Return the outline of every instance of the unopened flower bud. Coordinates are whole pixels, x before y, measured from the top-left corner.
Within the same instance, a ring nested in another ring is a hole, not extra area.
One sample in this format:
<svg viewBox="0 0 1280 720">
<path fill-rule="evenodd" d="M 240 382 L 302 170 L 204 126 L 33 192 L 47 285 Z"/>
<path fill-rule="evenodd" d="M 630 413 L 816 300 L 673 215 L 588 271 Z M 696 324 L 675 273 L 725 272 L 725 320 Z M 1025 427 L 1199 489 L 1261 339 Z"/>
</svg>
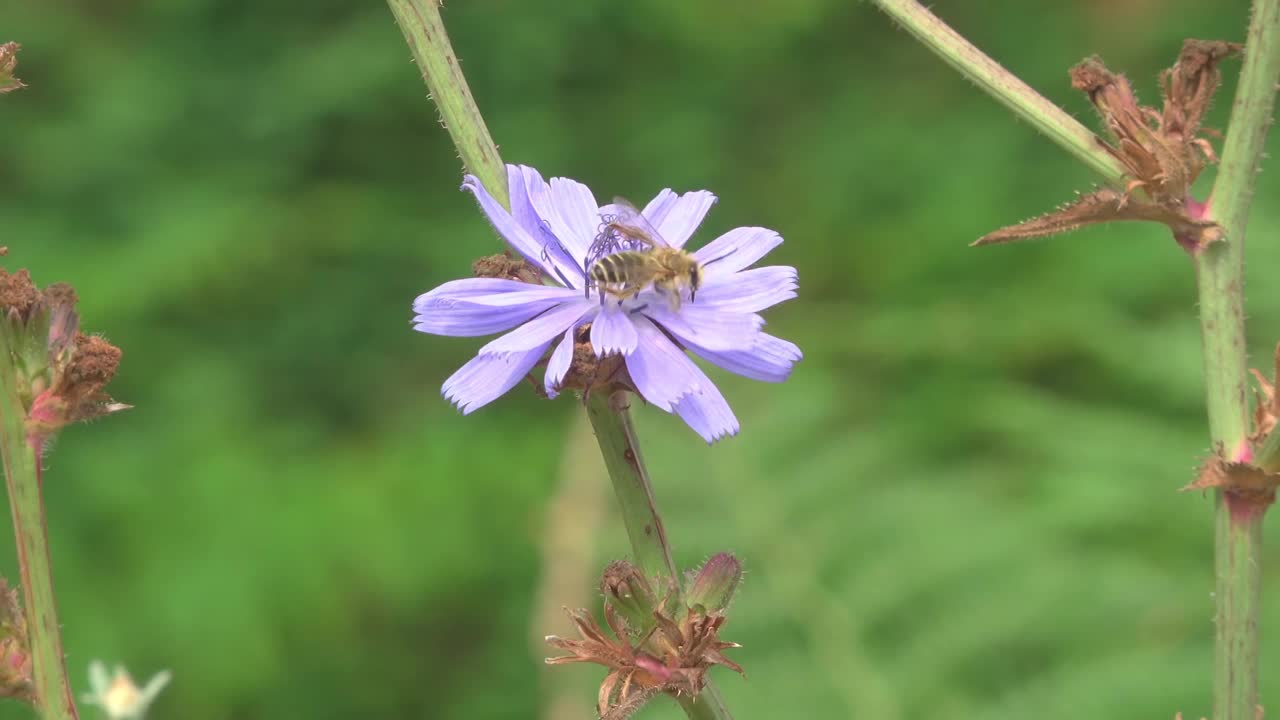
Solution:
<svg viewBox="0 0 1280 720">
<path fill-rule="evenodd" d="M 710 558 L 692 579 L 686 597 L 686 602 L 691 608 L 702 607 L 704 612 L 711 613 L 721 612 L 727 608 L 741 580 L 743 572 L 741 562 L 730 553 L 719 553 Z"/>
<path fill-rule="evenodd" d="M 606 600 L 625 621 L 630 629 L 637 634 L 642 634 L 652 625 L 655 610 L 659 609 L 659 601 L 650 584 L 641 571 L 629 562 L 621 560 L 612 563 L 606 567 L 601 580 L 601 590 Z"/>
</svg>

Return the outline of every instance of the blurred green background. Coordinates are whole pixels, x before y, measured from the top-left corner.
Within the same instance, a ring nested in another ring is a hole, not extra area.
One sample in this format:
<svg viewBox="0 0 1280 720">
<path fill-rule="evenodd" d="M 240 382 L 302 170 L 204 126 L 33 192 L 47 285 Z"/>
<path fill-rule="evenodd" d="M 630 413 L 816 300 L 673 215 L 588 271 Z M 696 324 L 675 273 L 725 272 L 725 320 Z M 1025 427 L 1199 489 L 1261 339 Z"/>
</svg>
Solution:
<svg viewBox="0 0 1280 720">
<path fill-rule="evenodd" d="M 768 260 L 799 267 L 802 297 L 769 313 L 770 328 L 807 352 L 790 381 L 777 387 L 712 372 L 742 421 L 742 435 L 708 448 L 675 418 L 644 408 L 638 419 L 679 564 L 690 567 L 722 548 L 737 552 L 749 570 L 725 632 L 749 677 L 714 671 L 737 718 L 1168 718 L 1208 713 L 1212 623 L 1211 498 L 1178 493 L 1207 447 L 1192 265 L 1160 228 L 1109 226 L 1046 242 L 975 250 L 966 245 L 986 231 L 1047 210 L 1096 182 L 1089 172 L 963 80 L 866 4 L 842 0 L 450 0 L 444 18 L 503 157 L 643 202 L 662 187 L 714 189 L 721 199 L 694 244 L 741 224 L 774 227 L 788 240 Z M 597 455 L 573 398 L 543 403 L 522 389 L 466 419 L 439 397 L 439 386 L 482 342 L 412 333 L 410 301 L 499 247 L 471 197 L 459 191 L 461 168 L 386 5 L 325 0 L 114 0 L 91 2 L 2 0 L 0 38 L 24 43 L 19 74 L 31 88 L 0 99 L 0 243 L 42 283 L 67 280 L 81 291 L 84 322 L 126 350 L 114 394 L 137 409 L 64 434 L 47 463 L 46 487 L 68 664 L 82 692 L 90 659 L 125 662 L 139 677 L 167 667 L 176 673 L 151 718 L 290 718 L 589 719 L 602 671 L 543 666 L 542 634 L 569 632 L 558 606 L 596 605 L 592 576 L 627 548 Z M 938 1 L 933 9 L 1030 83 L 1092 125 L 1092 109 L 1070 89 L 1065 69 L 1092 52 L 1129 74 L 1146 102 L 1186 36 L 1242 40 L 1248 3 L 1198 0 Z M 1263 366 L 1280 332 L 1280 182 L 1272 161 L 1262 176 L 1253 215 L 1249 271 L 1250 350 Z M 1280 664 L 1280 583 L 1267 568 L 1263 668 Z M 1224 127 L 1238 61 L 1209 122 Z M 660 699 L 638 717 L 675 718 L 674 704 Z M 1263 702 L 1280 695 L 1274 672 L 1262 678 Z M 17 577 L 7 537 L 0 570 Z M 0 717 L 29 716 L 10 702 Z"/>
</svg>

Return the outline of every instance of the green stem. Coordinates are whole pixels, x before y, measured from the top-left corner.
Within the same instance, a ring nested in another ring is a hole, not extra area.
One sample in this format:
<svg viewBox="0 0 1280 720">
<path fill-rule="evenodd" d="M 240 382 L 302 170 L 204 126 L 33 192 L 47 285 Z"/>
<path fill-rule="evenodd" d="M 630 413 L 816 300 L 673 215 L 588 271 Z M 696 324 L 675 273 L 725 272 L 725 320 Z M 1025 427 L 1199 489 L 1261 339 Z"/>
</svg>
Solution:
<svg viewBox="0 0 1280 720">
<path fill-rule="evenodd" d="M 1121 183 L 1124 172 L 1118 161 L 1105 151 L 1094 133 L 982 52 L 915 0 L 870 0 L 943 60 L 998 101 L 1113 184 Z"/>
<path fill-rule="evenodd" d="M 468 171 L 476 176 L 492 196 L 505 206 L 509 204 L 505 168 L 481 114 L 472 96 L 446 32 L 436 0 L 388 0 L 388 4 L 397 21 L 447 129 Z"/>
<path fill-rule="evenodd" d="M 587 412 L 619 502 L 636 564 L 647 577 L 660 579 L 659 587 L 665 587 L 669 582 L 679 586 L 677 573 L 646 469 L 644 465 L 634 427 L 631 421 L 626 392 L 617 392 L 610 395 L 595 393 L 587 400 Z"/>
<path fill-rule="evenodd" d="M 1243 264 L 1246 227 L 1259 161 L 1264 151 L 1280 72 L 1280 0 L 1255 0 L 1247 39 L 1244 65 L 1231 115 L 1220 167 L 1206 214 L 1223 228 L 1225 241 L 1208 246 L 1197 258 L 1209 423 L 1213 443 L 1229 460 L 1243 450 L 1247 433 L 1246 347 L 1243 306 Z M 1266 508 L 1222 493 L 1217 499 L 1215 531 L 1216 619 L 1214 702 L 1214 720 L 1254 720 L 1257 705 L 1259 622 L 1262 546 L 1261 526 Z"/>
<path fill-rule="evenodd" d="M 388 0 L 462 159 L 466 166 L 504 206 L 509 206 L 504 165 L 466 83 L 434 0 Z M 669 578 L 678 591 L 679 581 L 624 398 L 620 392 L 612 398 L 593 396 L 588 403 L 588 412 L 626 523 L 637 565 L 649 576 Z M 699 697 L 678 699 L 690 720 L 732 720 L 716 687 L 709 680 Z"/>
<path fill-rule="evenodd" d="M 31 652 L 36 705 L 45 720 L 76 720 L 78 716 L 66 671 L 56 607 L 45 513 L 41 489 L 40 440 L 28 437 L 26 429 L 26 412 L 17 388 L 17 372 L 13 363 L 12 328 L 0 329 L 0 452 L 2 456 L 18 557 L 21 584 Z"/>
</svg>

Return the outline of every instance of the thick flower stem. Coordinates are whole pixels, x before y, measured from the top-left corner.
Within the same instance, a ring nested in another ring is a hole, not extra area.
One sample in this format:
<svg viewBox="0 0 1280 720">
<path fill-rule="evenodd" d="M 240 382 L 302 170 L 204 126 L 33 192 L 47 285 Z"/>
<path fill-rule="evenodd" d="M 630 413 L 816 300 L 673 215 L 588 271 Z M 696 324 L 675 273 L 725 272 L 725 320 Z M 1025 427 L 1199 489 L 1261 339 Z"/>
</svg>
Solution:
<svg viewBox="0 0 1280 720">
<path fill-rule="evenodd" d="M 10 345 L 11 332 L 0 330 L 0 444 L 17 550 L 24 608 L 28 629 L 36 704 L 44 720 L 74 720 L 78 717 L 66 670 L 56 610 L 51 563 L 41 485 L 40 440 L 27 435 L 25 410 L 17 389 L 17 373 L 13 361 L 13 349 Z"/>
<path fill-rule="evenodd" d="M 1197 259 L 1210 433 L 1216 449 L 1231 460 L 1244 448 L 1247 425 L 1246 351 L 1243 304 L 1243 255 L 1246 226 L 1259 162 L 1264 151 L 1280 72 L 1280 0 L 1255 0 L 1247 39 L 1243 71 L 1233 106 L 1219 170 L 1209 205 L 1208 217 L 1223 227 L 1225 241 L 1208 246 Z M 1262 524 L 1266 506 L 1219 494 L 1216 510 L 1216 621 L 1214 700 L 1214 720 L 1254 720 L 1257 704 L 1260 588 L 1261 584 Z"/>
<path fill-rule="evenodd" d="M 1122 181 L 1124 173 L 1118 161 L 1105 151 L 1094 133 L 982 52 L 915 0 L 870 0 L 938 56 L 998 101 L 1113 184 Z"/>
<path fill-rule="evenodd" d="M 452 49 L 435 0 L 388 0 L 464 164 L 503 205 L 510 207 L 504 165 L 473 98 Z M 623 513 L 637 564 L 647 575 L 669 578 L 678 592 L 679 580 L 644 466 L 622 392 L 612 398 L 595 395 L 588 401 L 588 413 Z M 732 720 L 714 684 L 709 681 L 698 698 L 680 697 L 680 703 L 690 720 Z"/>
</svg>

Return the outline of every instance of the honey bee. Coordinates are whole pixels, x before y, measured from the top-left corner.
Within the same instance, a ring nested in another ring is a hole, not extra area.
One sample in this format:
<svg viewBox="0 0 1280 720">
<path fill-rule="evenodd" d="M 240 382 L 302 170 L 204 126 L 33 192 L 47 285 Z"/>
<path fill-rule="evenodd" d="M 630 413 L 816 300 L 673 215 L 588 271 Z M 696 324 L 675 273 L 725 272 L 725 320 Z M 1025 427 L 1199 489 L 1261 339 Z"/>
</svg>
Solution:
<svg viewBox="0 0 1280 720">
<path fill-rule="evenodd" d="M 702 266 L 691 253 L 669 245 L 634 206 L 622 199 L 615 199 L 615 205 L 621 209 L 617 214 L 603 216 L 600 230 L 588 251 L 586 273 L 588 280 L 586 290 L 588 297 L 592 286 L 598 289 L 602 304 L 606 295 L 622 300 L 632 297 L 651 285 L 656 292 L 666 297 L 673 311 L 680 307 L 683 291 L 687 289 L 692 303 L 703 279 Z"/>
</svg>

